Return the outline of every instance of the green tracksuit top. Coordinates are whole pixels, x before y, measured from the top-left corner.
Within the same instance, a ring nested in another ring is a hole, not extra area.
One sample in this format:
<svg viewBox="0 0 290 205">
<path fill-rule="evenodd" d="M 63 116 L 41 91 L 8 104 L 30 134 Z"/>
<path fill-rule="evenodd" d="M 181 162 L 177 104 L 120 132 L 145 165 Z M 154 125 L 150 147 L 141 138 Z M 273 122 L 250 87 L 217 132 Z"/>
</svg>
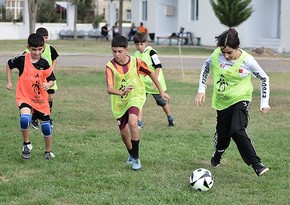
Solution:
<svg viewBox="0 0 290 205">
<path fill-rule="evenodd" d="M 146 63 L 150 70 L 154 73 L 156 72 L 156 69 L 153 67 L 151 58 L 150 53 L 151 50 L 153 50 L 157 53 L 152 47 L 148 46 L 145 52 L 141 53 L 138 51 L 136 51 L 134 55 L 135 57 L 140 59 Z M 145 87 L 145 89 L 146 93 L 153 94 L 159 94 L 159 89 L 158 91 L 157 86 L 153 91 L 152 88 L 152 83 L 153 83 L 152 79 L 148 76 L 141 76 L 142 81 L 143 80 Z M 160 73 L 159 71 L 158 79 L 163 90 L 164 91 L 168 90 L 167 89 L 163 73 L 162 69 L 160 67 Z"/>
<path fill-rule="evenodd" d="M 111 95 L 111 107 L 113 114 L 116 119 L 118 119 L 123 116 L 128 109 L 133 106 L 138 107 L 141 111 L 146 99 L 145 88 L 144 90 L 144 85 L 137 72 L 136 59 L 137 58 L 130 56 L 131 60 L 130 67 L 127 73 L 123 74 L 119 73 L 110 61 L 109 63 L 108 61 L 107 65 L 112 71 L 114 75 L 114 88 L 118 90 L 121 90 L 130 85 L 133 85 L 134 88 L 125 96 L 113 95 Z"/>
<path fill-rule="evenodd" d="M 252 99 L 253 86 L 251 82 L 251 75 L 246 76 L 248 77 L 243 78 L 240 76 L 239 71 L 240 67 L 244 60 L 249 54 L 242 52 L 241 56 L 240 56 L 230 68 L 226 69 L 221 69 L 219 61 L 220 48 L 216 48 L 212 55 L 212 66 L 214 74 L 214 87 L 212 101 L 212 107 L 217 110 L 222 110 L 227 108 L 236 103 L 244 100 L 247 101 L 251 101 Z"/>
</svg>

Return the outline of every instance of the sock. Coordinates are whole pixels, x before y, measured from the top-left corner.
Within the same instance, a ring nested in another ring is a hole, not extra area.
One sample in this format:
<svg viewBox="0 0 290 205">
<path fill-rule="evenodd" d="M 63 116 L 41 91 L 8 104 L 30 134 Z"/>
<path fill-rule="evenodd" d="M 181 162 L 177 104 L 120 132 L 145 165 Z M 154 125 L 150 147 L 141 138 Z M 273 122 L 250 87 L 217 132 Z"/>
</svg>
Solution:
<svg viewBox="0 0 290 205">
<path fill-rule="evenodd" d="M 51 113 L 52 111 L 53 101 L 49 101 L 50 111 Z"/>
<path fill-rule="evenodd" d="M 168 121 L 173 121 L 173 117 L 174 116 L 171 115 L 167 116 Z"/>
<path fill-rule="evenodd" d="M 30 141 L 28 142 L 23 142 L 23 145 L 26 145 L 31 144 Z"/>
<path fill-rule="evenodd" d="M 131 149 L 132 153 L 131 156 L 135 159 L 139 158 L 139 140 L 136 141 L 132 140 L 131 139 L 132 147 L 132 151 Z"/>
</svg>

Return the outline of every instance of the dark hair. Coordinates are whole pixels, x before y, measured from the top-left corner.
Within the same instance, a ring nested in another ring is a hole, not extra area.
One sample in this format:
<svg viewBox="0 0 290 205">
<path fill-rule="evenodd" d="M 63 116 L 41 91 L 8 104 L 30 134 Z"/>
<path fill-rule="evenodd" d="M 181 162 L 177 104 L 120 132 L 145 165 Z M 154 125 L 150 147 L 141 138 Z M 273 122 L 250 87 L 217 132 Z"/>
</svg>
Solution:
<svg viewBox="0 0 290 205">
<path fill-rule="evenodd" d="M 112 40 L 111 45 L 113 47 L 120 47 L 127 48 L 128 46 L 128 39 L 125 37 L 121 35 L 117 35 L 119 36 L 115 36 Z"/>
<path fill-rule="evenodd" d="M 36 33 L 41 35 L 44 36 L 48 36 L 48 32 L 47 29 L 46 29 L 42 27 L 41 27 L 37 29 L 36 32 Z"/>
<path fill-rule="evenodd" d="M 233 48 L 233 49 L 237 49 L 240 45 L 240 40 L 238 36 L 238 32 L 233 28 L 229 28 L 229 29 L 225 31 L 220 35 L 215 37 L 215 38 L 217 42 L 217 46 L 222 48 L 223 49 L 227 46 Z"/>
<path fill-rule="evenodd" d="M 39 34 L 34 33 L 32 34 L 28 37 L 28 46 L 31 47 L 39 47 L 44 46 L 44 40 L 43 36 Z"/>
<path fill-rule="evenodd" d="M 142 33 L 136 33 L 133 37 L 134 44 L 135 43 L 142 43 L 148 41 L 146 39 L 146 35 Z"/>
</svg>

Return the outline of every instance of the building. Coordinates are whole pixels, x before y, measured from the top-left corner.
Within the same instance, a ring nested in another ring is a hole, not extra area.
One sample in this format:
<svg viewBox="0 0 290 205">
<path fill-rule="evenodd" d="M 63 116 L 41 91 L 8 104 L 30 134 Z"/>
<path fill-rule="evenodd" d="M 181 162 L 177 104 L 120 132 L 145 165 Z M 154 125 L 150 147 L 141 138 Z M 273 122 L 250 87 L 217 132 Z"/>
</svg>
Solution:
<svg viewBox="0 0 290 205">
<path fill-rule="evenodd" d="M 135 22 L 137 26 L 139 22 L 143 22 L 148 29 L 148 33 L 155 33 L 155 36 L 168 36 L 175 32 L 179 32 L 180 28 L 184 27 L 186 31 L 191 32 L 196 37 L 200 37 L 202 45 L 208 46 L 212 46 L 216 45 L 214 37 L 218 35 L 227 28 L 221 24 L 215 15 L 209 0 L 132 0 L 132 22 Z M 252 0 L 252 6 L 254 11 L 251 17 L 245 22 L 236 28 L 241 38 L 241 47 L 268 47 L 280 52 L 290 52 L 290 28 L 287 22 L 290 18 L 290 0 Z"/>
<path fill-rule="evenodd" d="M 6 14 L 5 18 L 2 13 L 0 13 L 0 19 L 10 19 L 14 21 L 21 21 L 21 20 L 23 16 L 23 10 L 24 0 L 0 0 L 0 6 L 5 8 L 6 11 L 5 16 Z M 1 9 L 0 11 L 1 12 Z"/>
</svg>

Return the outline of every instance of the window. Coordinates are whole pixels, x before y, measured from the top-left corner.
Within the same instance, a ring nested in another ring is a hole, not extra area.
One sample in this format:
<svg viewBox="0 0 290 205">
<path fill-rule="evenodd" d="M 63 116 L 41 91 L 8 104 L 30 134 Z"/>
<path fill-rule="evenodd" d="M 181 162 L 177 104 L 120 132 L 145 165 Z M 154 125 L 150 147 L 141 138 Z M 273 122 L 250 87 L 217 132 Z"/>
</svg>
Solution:
<svg viewBox="0 0 290 205">
<path fill-rule="evenodd" d="M 129 10 L 126 10 L 126 19 L 127 21 L 131 21 L 131 10 L 127 9 Z"/>
<path fill-rule="evenodd" d="M 14 20 L 22 18 L 22 14 L 23 4 L 24 4 L 23 0 L 9 0 L 5 1 L 6 3 L 6 17 L 12 17 L 13 20 L 14 18 Z"/>
<path fill-rule="evenodd" d="M 147 21 L 147 0 L 143 0 L 142 3 L 142 21 Z"/>
<path fill-rule="evenodd" d="M 197 21 L 199 17 L 199 9 L 198 11 L 199 5 L 199 0 L 191 0 L 191 20 L 193 21 Z"/>
</svg>

